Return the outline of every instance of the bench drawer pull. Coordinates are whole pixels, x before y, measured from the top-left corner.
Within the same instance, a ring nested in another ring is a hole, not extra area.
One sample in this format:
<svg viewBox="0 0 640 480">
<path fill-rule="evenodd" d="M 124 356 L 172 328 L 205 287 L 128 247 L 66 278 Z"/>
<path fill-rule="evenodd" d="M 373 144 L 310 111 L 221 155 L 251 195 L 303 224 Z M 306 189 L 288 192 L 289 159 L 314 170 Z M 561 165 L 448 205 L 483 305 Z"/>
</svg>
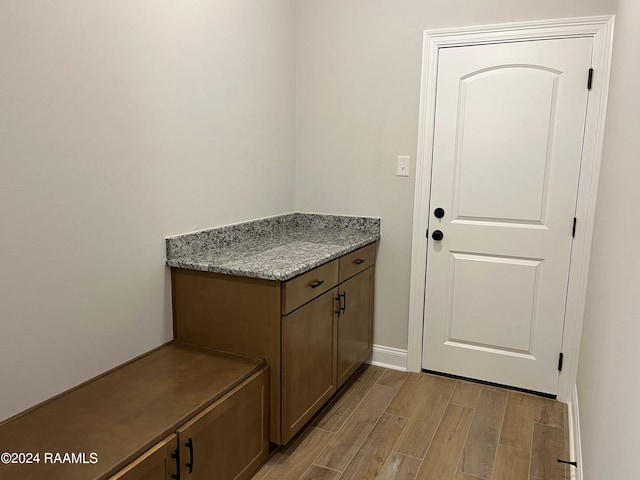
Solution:
<svg viewBox="0 0 640 480">
<path fill-rule="evenodd" d="M 176 473 L 171 475 L 171 478 L 175 480 L 180 480 L 180 465 L 181 467 L 180 461 L 179 448 L 176 448 L 174 452 L 171 456 L 171 458 L 175 459 L 176 463 Z"/>
<path fill-rule="evenodd" d="M 190 461 L 189 462 L 185 464 L 189 469 L 189 474 L 191 474 L 193 470 L 194 457 L 193 450 L 193 442 L 192 438 L 189 438 L 187 442 L 186 441 L 185 446 L 189 448 L 190 457 Z"/>
</svg>

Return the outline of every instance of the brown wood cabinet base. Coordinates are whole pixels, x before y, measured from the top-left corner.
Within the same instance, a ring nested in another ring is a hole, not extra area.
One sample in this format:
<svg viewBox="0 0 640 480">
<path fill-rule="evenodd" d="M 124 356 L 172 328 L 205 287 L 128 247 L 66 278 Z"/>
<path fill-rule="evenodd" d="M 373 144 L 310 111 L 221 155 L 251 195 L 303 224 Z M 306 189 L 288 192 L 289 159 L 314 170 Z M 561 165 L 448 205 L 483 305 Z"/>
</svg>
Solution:
<svg viewBox="0 0 640 480">
<path fill-rule="evenodd" d="M 371 354 L 372 348 L 374 271 L 376 244 L 372 243 L 285 282 L 250 278 L 182 269 L 172 268 L 173 313 L 175 338 L 183 342 L 265 359 L 270 369 L 270 442 L 281 445 L 287 443 Z"/>
<path fill-rule="evenodd" d="M 158 349 L 35 408 L 0 426 L 0 452 L 40 452 L 40 463 L 0 465 L 0 478 L 30 480 L 168 480 L 179 471 L 181 480 L 213 479 L 246 480 L 268 457 L 268 407 L 269 373 L 264 361 L 175 343 Z M 84 454 L 80 462 L 45 462 L 44 452 Z"/>
</svg>

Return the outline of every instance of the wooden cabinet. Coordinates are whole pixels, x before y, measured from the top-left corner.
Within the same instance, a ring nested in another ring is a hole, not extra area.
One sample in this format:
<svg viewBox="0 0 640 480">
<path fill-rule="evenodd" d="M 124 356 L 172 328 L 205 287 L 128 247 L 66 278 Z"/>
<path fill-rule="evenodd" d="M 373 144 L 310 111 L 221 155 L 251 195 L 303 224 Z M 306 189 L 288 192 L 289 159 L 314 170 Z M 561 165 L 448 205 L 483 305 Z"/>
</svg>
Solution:
<svg viewBox="0 0 640 480">
<path fill-rule="evenodd" d="M 241 480 L 249 478 L 269 456 L 267 407 L 268 399 L 268 377 L 265 369 L 247 380 L 214 404 L 195 417 L 178 430 L 181 468 L 181 479 L 204 480 Z"/>
<path fill-rule="evenodd" d="M 371 322 L 373 311 L 373 298 L 374 268 L 370 267 L 339 285 L 339 291 L 340 299 L 342 303 L 338 319 L 337 338 L 337 387 L 342 386 L 345 382 L 372 353 L 372 333 Z"/>
<path fill-rule="evenodd" d="M 333 288 L 294 312 L 282 317 L 282 437 L 285 444 L 305 424 L 336 391 L 336 315 L 337 288 Z"/>
<path fill-rule="evenodd" d="M 147 452 L 116 474 L 108 479 L 110 480 L 171 480 L 177 471 L 177 460 L 178 438 L 176 434 L 172 434 L 167 438 L 153 447 Z"/>
<path fill-rule="evenodd" d="M 246 480 L 267 460 L 269 453 L 268 430 L 268 368 L 263 368 L 240 384 L 177 430 L 177 434 L 173 434 L 149 450 L 108 480 L 170 480 L 178 478 L 187 480 Z"/>
<path fill-rule="evenodd" d="M 79 458 L 82 464 L 71 461 L 0 465 L 0 478 L 30 480 L 170 480 L 174 474 L 181 479 L 246 479 L 268 458 L 268 370 L 263 360 L 173 343 L 157 349 L 0 425 L 0 452 L 54 452 Z M 186 444 L 191 437 L 194 449 L 193 475 L 188 474 L 191 453 Z"/>
<path fill-rule="evenodd" d="M 373 282 L 376 244 L 373 243 L 284 282 L 172 268 L 174 335 L 176 340 L 266 360 L 270 368 L 270 440 L 277 444 L 286 444 L 321 407 L 371 353 Z M 339 306 L 345 310 L 338 319 Z"/>
</svg>

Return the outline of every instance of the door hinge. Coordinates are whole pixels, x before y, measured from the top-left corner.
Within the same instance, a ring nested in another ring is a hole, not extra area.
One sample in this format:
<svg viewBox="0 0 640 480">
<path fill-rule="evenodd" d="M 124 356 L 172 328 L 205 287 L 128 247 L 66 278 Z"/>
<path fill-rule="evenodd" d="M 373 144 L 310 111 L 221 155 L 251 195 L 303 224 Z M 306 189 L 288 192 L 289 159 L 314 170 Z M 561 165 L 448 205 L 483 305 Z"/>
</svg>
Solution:
<svg viewBox="0 0 640 480">
<path fill-rule="evenodd" d="M 564 355 L 562 352 L 559 355 L 558 367 L 558 371 L 562 371 Z"/>
<path fill-rule="evenodd" d="M 588 77 L 588 81 L 587 86 L 588 90 L 591 90 L 592 88 L 593 76 L 594 70 L 593 68 L 589 68 Z"/>
<path fill-rule="evenodd" d="M 572 237 L 576 238 L 575 237 L 576 231 L 577 219 L 575 216 L 573 220 L 572 233 Z"/>
<path fill-rule="evenodd" d="M 426 236 L 428 239 L 429 234 L 428 236 L 429 230 L 427 227 L 426 232 Z"/>
</svg>

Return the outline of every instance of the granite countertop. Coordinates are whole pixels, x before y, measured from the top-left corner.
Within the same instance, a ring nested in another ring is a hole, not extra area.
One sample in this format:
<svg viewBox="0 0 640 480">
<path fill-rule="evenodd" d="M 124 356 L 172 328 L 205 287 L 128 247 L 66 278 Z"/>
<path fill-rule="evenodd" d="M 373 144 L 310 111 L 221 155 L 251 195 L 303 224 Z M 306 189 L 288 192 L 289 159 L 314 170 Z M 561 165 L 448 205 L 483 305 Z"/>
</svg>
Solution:
<svg viewBox="0 0 640 480">
<path fill-rule="evenodd" d="M 312 214 L 304 213 L 293 213 L 166 238 L 167 265 L 173 267 L 273 280 L 285 281 L 340 256 L 380 239 L 380 218 Z"/>
</svg>

